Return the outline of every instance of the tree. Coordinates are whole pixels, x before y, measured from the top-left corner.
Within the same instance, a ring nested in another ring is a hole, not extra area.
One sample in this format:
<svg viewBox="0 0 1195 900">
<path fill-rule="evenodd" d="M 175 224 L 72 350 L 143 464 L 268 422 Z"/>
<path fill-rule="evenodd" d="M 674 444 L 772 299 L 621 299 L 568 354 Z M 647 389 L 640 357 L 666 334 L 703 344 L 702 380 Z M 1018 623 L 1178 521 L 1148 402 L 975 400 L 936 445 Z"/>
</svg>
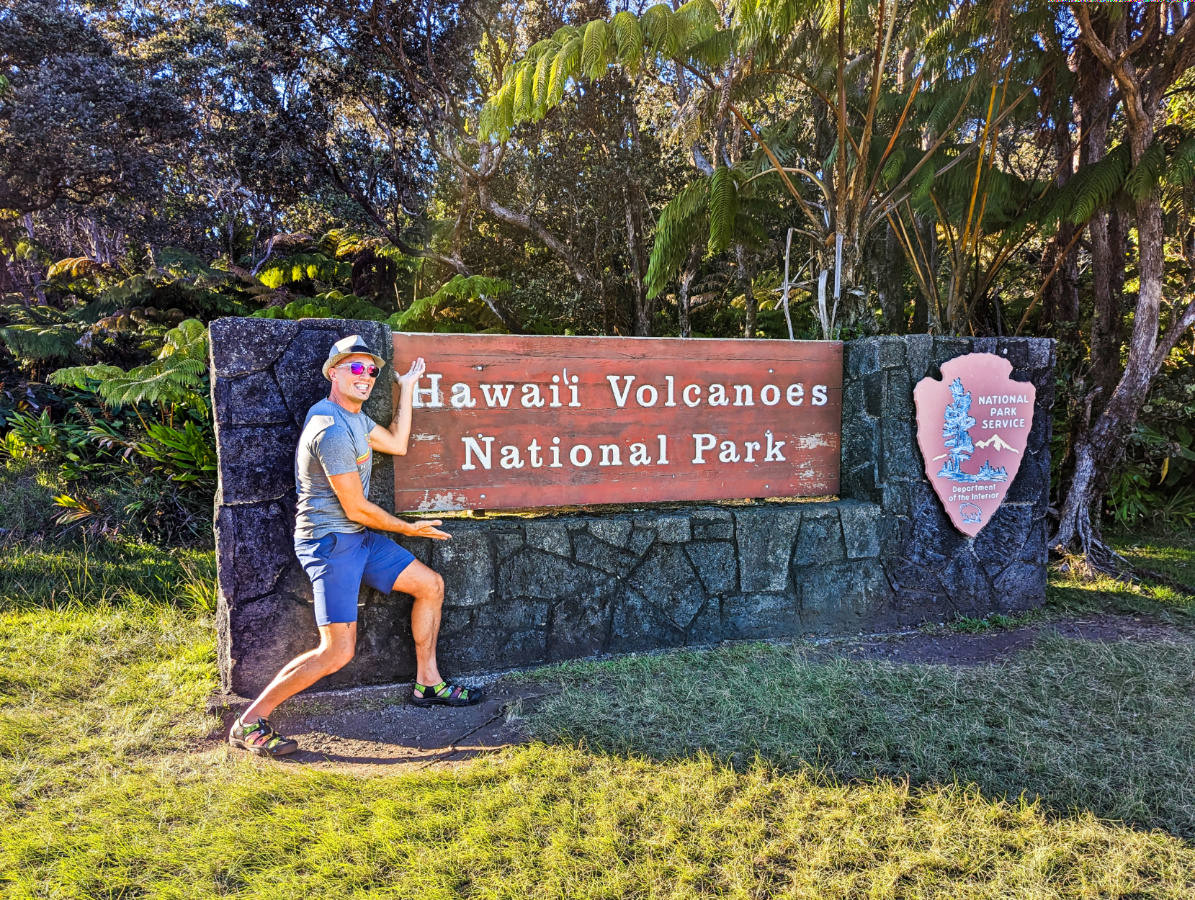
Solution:
<svg viewBox="0 0 1195 900">
<path fill-rule="evenodd" d="M 1106 478 L 1123 457 L 1127 433 L 1136 422 L 1154 379 L 1181 336 L 1195 324 L 1195 295 L 1174 298 L 1164 311 L 1165 242 L 1161 178 L 1169 156 L 1189 160 L 1188 150 L 1176 148 L 1170 155 L 1156 125 L 1169 89 L 1195 64 L 1195 12 L 1188 3 L 1117 4 L 1102 22 L 1094 18 L 1086 3 L 1071 4 L 1083 47 L 1114 82 L 1120 95 L 1133 171 L 1124 184 L 1133 201 L 1136 226 L 1139 288 L 1133 311 L 1133 324 L 1123 373 L 1098 416 L 1074 448 L 1074 473 L 1060 513 L 1059 528 L 1052 542 L 1057 551 L 1079 550 L 1096 565 L 1108 565 L 1111 555 L 1101 540 L 1096 502 Z"/>
<path fill-rule="evenodd" d="M 0 68 L 8 73 L 0 90 L 0 242 L 10 286 L 24 292 L 28 301 L 38 295 L 23 273 L 17 271 L 18 233 L 22 219 L 26 239 L 33 239 L 32 215 L 64 203 L 75 207 L 97 206 L 127 197 L 150 198 L 162 192 L 163 156 L 188 134 L 188 115 L 172 94 L 157 85 L 131 78 L 125 63 L 95 29 L 67 5 L 49 0 L 21 0 L 0 13 Z"/>
<path fill-rule="evenodd" d="M 916 191 L 972 156 L 981 158 L 993 130 L 1029 92 L 1014 69 L 995 70 L 988 57 L 1003 48 L 986 38 L 959 51 L 960 36 L 973 37 L 977 20 L 1000 6 L 921 2 L 904 9 L 884 1 L 870 9 L 838 3 L 808 4 L 787 0 L 730 3 L 721 11 L 709 0 L 692 0 L 675 11 L 659 3 L 638 17 L 627 11 L 574 28 L 565 28 L 533 46 L 513 65 L 482 119 L 482 135 L 506 135 L 517 123 L 538 120 L 562 101 L 568 84 L 595 81 L 613 67 L 633 77 L 646 69 L 676 87 L 677 119 L 700 175 L 663 214 L 648 279 L 654 293 L 685 269 L 698 232 L 706 230 L 710 251 L 734 244 L 740 276 L 746 271 L 740 229 L 750 219 L 738 217 L 739 190 L 758 179 L 772 179 L 792 207 L 793 229 L 807 240 L 814 269 L 832 273 L 834 306 L 841 302 L 844 323 L 869 332 L 877 327 L 862 280 L 873 236 Z M 973 98 L 998 92 L 999 79 L 1018 88 L 1003 108 L 972 111 Z M 947 147 L 963 120 L 976 132 L 976 139 Z M 754 334 L 752 292 L 748 290 L 746 333 Z M 918 136 L 927 126 L 934 135 L 925 143 Z M 743 151 L 744 144 L 757 148 L 750 162 Z"/>
</svg>

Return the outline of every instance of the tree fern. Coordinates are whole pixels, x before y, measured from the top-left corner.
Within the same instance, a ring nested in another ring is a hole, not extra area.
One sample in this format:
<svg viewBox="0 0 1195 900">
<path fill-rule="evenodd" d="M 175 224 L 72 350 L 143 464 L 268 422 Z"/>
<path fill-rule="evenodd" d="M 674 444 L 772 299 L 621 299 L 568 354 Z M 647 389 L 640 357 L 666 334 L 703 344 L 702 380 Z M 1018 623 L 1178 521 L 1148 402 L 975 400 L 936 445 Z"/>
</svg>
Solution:
<svg viewBox="0 0 1195 900">
<path fill-rule="evenodd" d="M 1168 159 L 1167 166 L 1166 180 L 1171 186 L 1183 187 L 1195 180 L 1195 135 L 1180 142 Z"/>
<path fill-rule="evenodd" d="M 67 362 L 82 359 L 82 354 L 78 344 L 86 330 L 86 326 L 69 313 L 49 306 L 37 306 L 25 307 L 19 303 L 0 307 L 0 321 L 7 323 L 0 326 L 0 338 L 16 358 L 32 361 L 54 360 Z"/>
<path fill-rule="evenodd" d="M 187 320 L 166 334 L 161 351 L 155 361 L 128 371 L 109 365 L 95 365 L 64 368 L 53 373 L 49 379 L 55 384 L 83 388 L 99 381 L 98 392 L 102 399 L 114 406 L 147 402 L 168 406 L 181 405 L 205 412 L 207 407 L 203 378 L 207 370 L 207 328 L 197 320 Z"/>
<path fill-rule="evenodd" d="M 510 283 L 502 279 L 485 276 L 465 276 L 457 274 L 432 294 L 416 300 L 408 309 L 392 315 L 387 321 L 394 328 L 400 330 L 439 330 L 437 319 L 445 308 L 456 303 L 466 304 L 476 301 L 484 302 L 486 298 L 497 298 L 510 291 Z"/>
<path fill-rule="evenodd" d="M 362 298 L 352 294 L 345 294 L 339 291 L 331 291 L 308 298 L 300 298 L 292 301 L 284 306 L 271 307 L 254 312 L 252 317 L 291 320 L 329 318 L 371 321 L 385 321 L 389 314 Z"/>
<path fill-rule="evenodd" d="M 637 72 L 642 65 L 643 53 L 643 33 L 638 20 L 629 12 L 624 10 L 616 14 L 611 21 L 611 27 L 618 58 L 627 69 L 632 72 Z"/>
<path fill-rule="evenodd" d="M 260 270 L 257 277 L 267 287 L 275 290 L 283 285 L 308 280 L 317 280 L 325 282 L 343 281 L 351 277 L 352 267 L 350 263 L 331 258 L 321 253 L 302 253 L 271 262 Z"/>
</svg>

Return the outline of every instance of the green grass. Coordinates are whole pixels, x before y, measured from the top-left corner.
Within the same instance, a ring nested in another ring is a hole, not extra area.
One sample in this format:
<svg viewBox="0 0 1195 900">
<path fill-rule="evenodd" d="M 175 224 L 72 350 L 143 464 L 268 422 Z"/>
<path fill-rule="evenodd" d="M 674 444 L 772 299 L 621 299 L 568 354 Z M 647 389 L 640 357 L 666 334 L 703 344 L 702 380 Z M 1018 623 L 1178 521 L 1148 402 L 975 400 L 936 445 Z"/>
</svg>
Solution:
<svg viewBox="0 0 1195 900">
<path fill-rule="evenodd" d="M 214 611 L 215 604 L 214 578 L 216 570 L 212 551 L 189 549 L 164 550 L 139 541 L 100 539 L 61 543 L 42 542 L 32 545 L 0 547 L 0 609 L 26 609 L 34 607 L 85 608 L 97 606 L 127 606 L 136 607 L 176 605 Z"/>
<path fill-rule="evenodd" d="M 1191 897 L 1195 892 L 1193 793 L 1195 653 L 1190 644 L 1094 646 L 1052 638 L 1004 668 L 967 670 L 859 662 L 813 663 L 794 648 L 752 645 L 544 670 L 527 676 L 561 691 L 528 715 L 544 741 L 450 769 L 368 776 L 319 772 L 231 753 L 204 740 L 216 723 L 201 710 L 216 682 L 205 558 L 124 545 L 9 554 L 22 576 L 0 565 L 0 890 L 5 897 L 201 897 L 623 898 L 688 897 L 926 898 Z M 1084 602 L 1166 608 L 1166 598 L 1117 587 L 1062 586 L 1091 594 Z M 73 576 L 82 594 L 67 594 L 52 583 Z M 58 567 L 38 584 L 38 558 Z"/>
</svg>

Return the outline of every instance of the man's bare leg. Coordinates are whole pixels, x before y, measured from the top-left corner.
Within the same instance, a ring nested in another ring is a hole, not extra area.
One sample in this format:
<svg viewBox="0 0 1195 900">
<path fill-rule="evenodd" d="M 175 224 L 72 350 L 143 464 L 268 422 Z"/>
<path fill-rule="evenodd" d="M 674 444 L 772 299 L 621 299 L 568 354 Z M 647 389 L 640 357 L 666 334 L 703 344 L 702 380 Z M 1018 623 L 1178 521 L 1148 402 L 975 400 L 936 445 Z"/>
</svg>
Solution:
<svg viewBox="0 0 1195 900">
<path fill-rule="evenodd" d="M 417 661 L 416 682 L 429 687 L 437 685 L 442 681 L 436 662 L 436 647 L 441 618 L 441 611 L 444 594 L 444 582 L 440 575 L 416 560 L 411 562 L 400 574 L 393 585 L 393 590 L 409 594 L 415 599 L 412 609 L 412 625 Z"/>
<path fill-rule="evenodd" d="M 339 670 L 353 658 L 355 651 L 357 624 L 353 623 L 333 623 L 319 628 L 320 642 L 318 647 L 295 658 L 280 670 L 273 680 L 241 716 L 241 721 L 251 723 L 259 717 L 266 718 L 284 701 L 310 686 L 325 676 Z"/>
</svg>

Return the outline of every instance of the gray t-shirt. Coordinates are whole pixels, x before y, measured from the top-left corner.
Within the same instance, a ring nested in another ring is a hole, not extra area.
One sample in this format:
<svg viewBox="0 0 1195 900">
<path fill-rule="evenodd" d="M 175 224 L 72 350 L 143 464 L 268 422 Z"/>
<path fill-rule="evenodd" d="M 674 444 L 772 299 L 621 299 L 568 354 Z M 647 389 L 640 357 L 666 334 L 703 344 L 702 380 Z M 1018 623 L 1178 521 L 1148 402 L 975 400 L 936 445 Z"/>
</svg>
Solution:
<svg viewBox="0 0 1195 900">
<path fill-rule="evenodd" d="M 296 452 L 295 472 L 298 501 L 295 523 L 295 539 L 317 539 L 332 532 L 343 533 L 364 531 L 364 526 L 351 521 L 346 515 L 330 484 L 329 477 L 355 471 L 359 473 L 365 497 L 369 495 L 372 455 L 369 436 L 376 423 L 364 413 L 352 413 L 326 398 L 318 402 L 309 410 Z"/>
</svg>

